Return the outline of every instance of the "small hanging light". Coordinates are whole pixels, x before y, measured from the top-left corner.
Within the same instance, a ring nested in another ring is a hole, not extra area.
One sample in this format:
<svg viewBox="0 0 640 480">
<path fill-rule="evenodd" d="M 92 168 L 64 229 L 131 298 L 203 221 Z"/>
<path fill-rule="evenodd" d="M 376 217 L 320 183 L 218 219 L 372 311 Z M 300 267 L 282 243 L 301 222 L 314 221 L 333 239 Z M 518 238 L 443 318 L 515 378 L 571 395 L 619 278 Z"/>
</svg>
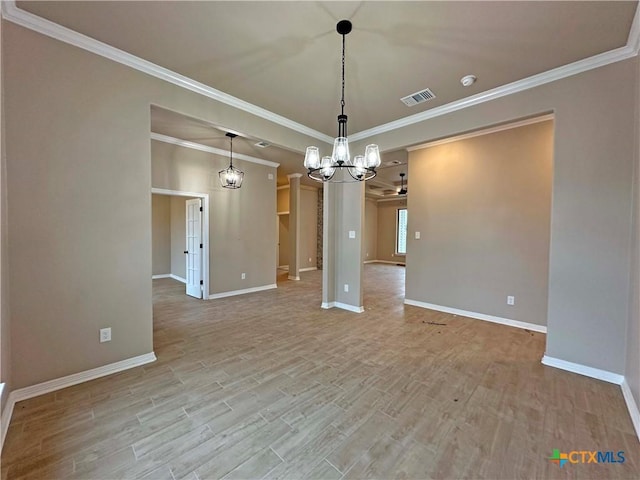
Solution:
<svg viewBox="0 0 640 480">
<path fill-rule="evenodd" d="M 406 187 L 404 184 L 404 178 L 406 174 L 404 173 L 400 173 L 401 181 L 401 187 L 399 191 L 398 190 L 398 195 L 404 195 L 408 192 Z"/>
<path fill-rule="evenodd" d="M 233 154 L 233 140 L 237 135 L 227 131 L 226 136 L 230 138 L 230 162 L 229 167 L 219 172 L 219 177 L 222 187 L 232 189 L 239 189 L 243 183 L 244 172 L 233 166 L 232 160 Z"/>
<path fill-rule="evenodd" d="M 318 148 L 314 146 L 307 147 L 303 166 L 308 170 L 308 175 L 311 179 L 321 182 L 337 182 L 335 183 L 362 181 L 368 180 L 376 176 L 376 168 L 380 166 L 381 160 L 378 146 L 373 144 L 366 146 L 364 155 L 358 155 L 351 159 L 347 135 L 347 116 L 344 112 L 345 102 L 345 36 L 352 31 L 352 23 L 348 20 L 341 20 L 336 27 L 337 32 L 342 36 L 342 57 L 341 112 L 338 116 L 338 135 L 335 139 L 332 155 L 321 157 Z M 349 175 L 338 175 L 338 179 L 334 177 L 335 172 L 346 168 Z"/>
</svg>

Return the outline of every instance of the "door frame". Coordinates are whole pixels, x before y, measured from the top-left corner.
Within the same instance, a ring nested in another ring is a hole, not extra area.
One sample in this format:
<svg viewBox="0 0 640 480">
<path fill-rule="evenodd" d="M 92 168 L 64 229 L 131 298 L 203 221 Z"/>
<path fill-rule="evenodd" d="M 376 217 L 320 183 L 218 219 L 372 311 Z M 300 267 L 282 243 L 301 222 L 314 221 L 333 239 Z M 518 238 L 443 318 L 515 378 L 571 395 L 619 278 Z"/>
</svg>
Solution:
<svg viewBox="0 0 640 480">
<path fill-rule="evenodd" d="M 173 196 L 201 198 L 203 210 L 202 221 L 202 240 L 203 246 L 201 272 L 202 270 L 203 290 L 203 300 L 209 300 L 209 194 L 165 189 L 161 188 L 152 188 L 150 193 L 155 194 Z"/>
</svg>

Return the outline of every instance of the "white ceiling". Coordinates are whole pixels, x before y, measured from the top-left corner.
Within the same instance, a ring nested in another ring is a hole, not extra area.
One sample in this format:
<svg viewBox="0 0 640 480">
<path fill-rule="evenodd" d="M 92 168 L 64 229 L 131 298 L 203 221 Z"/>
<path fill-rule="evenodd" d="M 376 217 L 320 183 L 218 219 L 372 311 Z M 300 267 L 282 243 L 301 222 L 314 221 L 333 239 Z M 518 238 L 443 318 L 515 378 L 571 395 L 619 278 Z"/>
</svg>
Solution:
<svg viewBox="0 0 640 480">
<path fill-rule="evenodd" d="M 440 106 L 627 45 L 638 1 L 627 1 L 503 1 L 318 2 L 296 1 L 279 2 L 157 1 L 131 2 L 73 1 L 17 2 L 18 7 L 299 123 L 331 137 L 336 136 L 336 116 L 339 112 L 341 38 L 334 29 L 338 20 L 351 19 L 354 29 L 346 38 L 346 112 L 349 116 L 348 133 L 352 134 Z M 153 131 L 207 144 L 215 143 L 211 125 L 157 109 L 152 116 Z M 246 140 L 247 154 L 281 163 L 283 176 L 294 171 L 303 172 L 301 152 L 280 151 L 274 147 L 259 149 Z M 399 98 L 428 87 L 437 95 L 434 100 L 412 107 L 405 106 Z M 404 166 L 381 169 L 379 181 L 391 186 Z M 467 89 L 460 84 L 460 77 L 470 73 L 477 75 L 478 81 Z M 405 152 L 390 152 L 383 160 L 388 163 L 395 160 L 407 163 Z"/>
</svg>

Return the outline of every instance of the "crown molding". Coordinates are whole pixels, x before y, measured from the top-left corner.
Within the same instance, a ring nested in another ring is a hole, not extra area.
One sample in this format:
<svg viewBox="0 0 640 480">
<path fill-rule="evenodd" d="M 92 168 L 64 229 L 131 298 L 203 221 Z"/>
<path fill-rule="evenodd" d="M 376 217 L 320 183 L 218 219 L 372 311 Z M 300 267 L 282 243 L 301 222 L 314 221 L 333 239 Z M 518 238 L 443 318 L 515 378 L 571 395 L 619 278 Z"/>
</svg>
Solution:
<svg viewBox="0 0 640 480">
<path fill-rule="evenodd" d="M 330 136 L 282 116 L 225 93 L 165 68 L 23 10 L 17 7 L 14 0 L 2 0 L 1 5 L 2 18 L 47 36 L 86 50 L 191 91 L 330 144 L 335 140 Z M 640 49 L 640 4 L 636 10 L 626 46 L 606 52 L 581 60 L 444 105 L 390 122 L 350 135 L 351 142 L 361 140 L 421 122 L 555 81 L 636 56 Z"/>
<path fill-rule="evenodd" d="M 165 135 L 151 132 L 150 139 L 170 144 L 218 155 L 225 157 L 229 155 L 229 151 L 208 146 L 188 141 Z M 236 153 L 233 157 L 234 160 L 242 160 L 253 163 L 276 168 L 281 164 L 243 154 Z"/>
<path fill-rule="evenodd" d="M 325 134 L 282 116 L 228 94 L 173 71 L 111 46 L 92 38 L 31 13 L 25 11 L 17 7 L 14 0 L 2 0 L 1 5 L 2 18 L 39 33 L 88 51 L 152 76 L 259 117 L 317 139 L 329 143 L 333 143 L 333 138 Z"/>
<path fill-rule="evenodd" d="M 405 149 L 409 152 L 432 147 L 485 135 L 499 132 L 546 121 L 553 120 L 554 116 L 552 113 L 539 116 L 511 123 L 503 124 L 459 135 L 414 146 Z"/>
<path fill-rule="evenodd" d="M 634 17 L 627 41 L 627 46 L 633 49 L 636 55 L 639 53 L 640 47 L 640 3 L 638 3 L 636 7 L 636 11 Z"/>
<path fill-rule="evenodd" d="M 628 45 L 569 64 L 508 84 L 453 102 L 384 124 L 350 135 L 349 139 L 353 141 L 361 140 L 408 126 L 473 106 L 536 87 L 590 70 L 634 57 L 638 54 L 637 44 L 635 49 Z M 634 26 L 638 24 L 638 21 L 634 21 Z M 639 39 L 635 38 L 636 45 Z M 633 34 L 637 37 L 637 33 Z"/>
</svg>

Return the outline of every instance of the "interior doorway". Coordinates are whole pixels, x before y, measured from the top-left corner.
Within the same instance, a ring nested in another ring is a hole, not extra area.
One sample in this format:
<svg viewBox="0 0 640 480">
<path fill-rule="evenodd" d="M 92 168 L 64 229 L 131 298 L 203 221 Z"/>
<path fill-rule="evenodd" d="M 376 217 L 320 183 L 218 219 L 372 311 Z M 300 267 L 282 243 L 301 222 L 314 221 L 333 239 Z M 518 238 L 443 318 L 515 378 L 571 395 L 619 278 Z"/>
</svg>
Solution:
<svg viewBox="0 0 640 480">
<path fill-rule="evenodd" d="M 152 188 L 152 279 L 171 278 L 185 284 L 185 294 L 196 298 L 209 299 L 209 194 Z"/>
</svg>

